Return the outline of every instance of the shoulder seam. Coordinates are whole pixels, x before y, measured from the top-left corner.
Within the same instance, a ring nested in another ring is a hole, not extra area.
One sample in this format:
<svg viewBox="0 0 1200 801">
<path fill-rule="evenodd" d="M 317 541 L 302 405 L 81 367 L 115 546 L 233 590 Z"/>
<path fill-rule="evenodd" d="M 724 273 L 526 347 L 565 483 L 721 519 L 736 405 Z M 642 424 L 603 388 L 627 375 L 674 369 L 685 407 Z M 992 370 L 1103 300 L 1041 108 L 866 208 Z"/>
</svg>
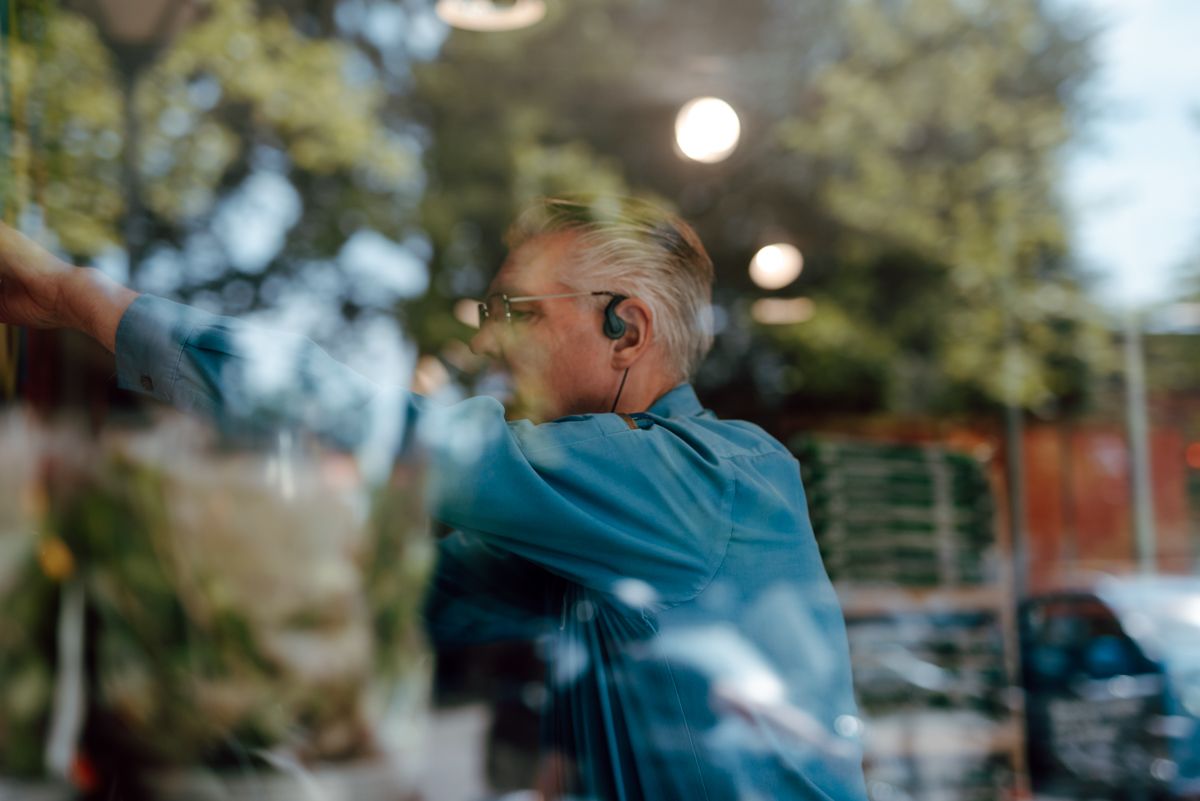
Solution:
<svg viewBox="0 0 1200 801">
<path fill-rule="evenodd" d="M 631 429 L 623 428 L 617 430 L 609 431 L 602 430 L 598 433 L 568 442 L 557 442 L 528 446 L 524 443 L 520 437 L 516 437 L 519 450 L 527 455 L 565 447 L 571 447 L 599 440 L 625 435 Z M 640 430 L 635 425 L 634 430 Z"/>
</svg>

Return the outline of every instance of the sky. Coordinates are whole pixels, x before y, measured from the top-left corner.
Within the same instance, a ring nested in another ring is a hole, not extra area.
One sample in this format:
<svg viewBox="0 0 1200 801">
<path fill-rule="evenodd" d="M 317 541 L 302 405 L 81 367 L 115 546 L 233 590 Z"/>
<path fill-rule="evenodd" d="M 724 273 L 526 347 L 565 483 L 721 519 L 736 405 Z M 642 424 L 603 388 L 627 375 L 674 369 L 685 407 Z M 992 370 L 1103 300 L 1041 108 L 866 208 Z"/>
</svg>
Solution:
<svg viewBox="0 0 1200 801">
<path fill-rule="evenodd" d="M 1200 0 L 1074 0 L 1072 5 L 1082 7 L 1106 24 L 1096 46 L 1101 69 L 1092 90 L 1100 112 L 1084 143 L 1072 149 L 1066 162 L 1065 196 L 1072 212 L 1074 245 L 1083 262 L 1099 276 L 1098 298 L 1115 309 L 1142 307 L 1168 299 L 1171 292 L 1179 290 L 1178 269 L 1189 261 L 1200 261 L 1200 46 Z"/>
</svg>

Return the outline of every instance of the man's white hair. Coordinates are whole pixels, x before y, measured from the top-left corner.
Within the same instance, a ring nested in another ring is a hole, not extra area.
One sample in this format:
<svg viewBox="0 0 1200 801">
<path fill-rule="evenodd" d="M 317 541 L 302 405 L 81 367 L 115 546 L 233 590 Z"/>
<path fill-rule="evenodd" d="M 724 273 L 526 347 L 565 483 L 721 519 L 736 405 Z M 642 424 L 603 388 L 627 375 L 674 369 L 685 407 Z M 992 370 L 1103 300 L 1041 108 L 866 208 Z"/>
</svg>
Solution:
<svg viewBox="0 0 1200 801">
<path fill-rule="evenodd" d="M 622 197 L 594 198 L 540 198 L 529 205 L 516 219 L 505 238 L 511 250 L 537 236 L 569 231 L 576 234 L 576 258 L 560 279 L 577 291 L 608 291 L 643 300 L 652 311 L 654 330 L 670 365 L 677 369 L 681 379 L 690 379 L 712 346 L 711 302 L 714 267 L 696 232 L 683 220 L 646 201 Z"/>
</svg>

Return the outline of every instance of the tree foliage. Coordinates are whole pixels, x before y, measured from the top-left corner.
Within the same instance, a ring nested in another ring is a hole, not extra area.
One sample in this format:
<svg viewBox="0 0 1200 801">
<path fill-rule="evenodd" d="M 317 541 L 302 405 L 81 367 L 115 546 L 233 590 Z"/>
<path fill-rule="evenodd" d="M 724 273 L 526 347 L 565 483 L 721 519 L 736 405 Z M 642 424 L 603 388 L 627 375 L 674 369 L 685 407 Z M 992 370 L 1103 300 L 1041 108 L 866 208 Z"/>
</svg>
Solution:
<svg viewBox="0 0 1200 801">
<path fill-rule="evenodd" d="M 243 0 L 213 0 L 203 16 L 132 82 L 133 123 L 123 119 L 122 75 L 90 20 L 66 10 L 49 15 L 43 39 L 23 43 L 14 52 L 14 98 L 25 117 L 14 129 L 19 140 L 17 174 L 26 181 L 17 194 L 30 199 L 62 248 L 81 261 L 131 245 L 121 223 L 131 211 L 127 176 L 122 174 L 123 148 L 136 147 L 134 170 L 148 223 L 140 235 L 146 263 L 129 264 L 133 284 L 142 285 L 145 271 L 158 272 L 149 288 L 186 297 L 222 289 L 239 279 L 252 290 L 240 304 L 218 298 L 210 303 L 243 311 L 256 303 L 253 294 L 269 273 L 292 275 L 308 261 L 331 258 L 357 229 L 368 228 L 398 237 L 408 230 L 417 182 L 415 145 L 385 120 L 386 88 L 359 47 L 329 31 L 302 32 L 285 9 Z M 234 242 L 219 229 L 223 203 L 245 191 L 250 181 L 263 173 L 279 178 L 298 207 L 285 227 L 286 238 L 265 264 L 239 265 Z"/>
<path fill-rule="evenodd" d="M 803 350 L 818 346 L 823 314 L 862 320 L 862 336 L 888 352 L 894 398 L 959 393 L 1036 407 L 1079 394 L 1085 368 L 1107 363 L 1108 337 L 1069 260 L 1056 161 L 1073 132 L 1075 90 L 1088 71 L 1086 44 L 1036 0 L 997 4 L 973 4 L 942 0 L 848 3 L 840 27 L 841 53 L 808 87 L 802 108 L 779 129 L 783 139 L 810 172 L 821 207 L 843 228 L 842 258 L 855 281 L 869 282 L 874 291 L 856 292 L 836 276 L 827 281 L 812 325 L 780 336 Z"/>
</svg>

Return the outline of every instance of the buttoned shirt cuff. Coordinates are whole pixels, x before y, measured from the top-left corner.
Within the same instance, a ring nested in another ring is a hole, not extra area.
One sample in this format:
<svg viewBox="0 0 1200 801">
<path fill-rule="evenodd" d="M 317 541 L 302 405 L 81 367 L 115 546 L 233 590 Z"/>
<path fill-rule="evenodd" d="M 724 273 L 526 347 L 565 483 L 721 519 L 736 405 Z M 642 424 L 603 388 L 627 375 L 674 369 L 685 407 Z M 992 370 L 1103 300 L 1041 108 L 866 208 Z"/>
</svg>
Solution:
<svg viewBox="0 0 1200 801">
<path fill-rule="evenodd" d="M 142 294 L 128 307 L 118 325 L 115 340 L 115 350 L 118 387 L 150 396 L 168 403 L 173 401 L 173 391 L 179 375 L 179 368 L 184 348 L 193 329 L 205 313 L 155 296 Z"/>
</svg>

